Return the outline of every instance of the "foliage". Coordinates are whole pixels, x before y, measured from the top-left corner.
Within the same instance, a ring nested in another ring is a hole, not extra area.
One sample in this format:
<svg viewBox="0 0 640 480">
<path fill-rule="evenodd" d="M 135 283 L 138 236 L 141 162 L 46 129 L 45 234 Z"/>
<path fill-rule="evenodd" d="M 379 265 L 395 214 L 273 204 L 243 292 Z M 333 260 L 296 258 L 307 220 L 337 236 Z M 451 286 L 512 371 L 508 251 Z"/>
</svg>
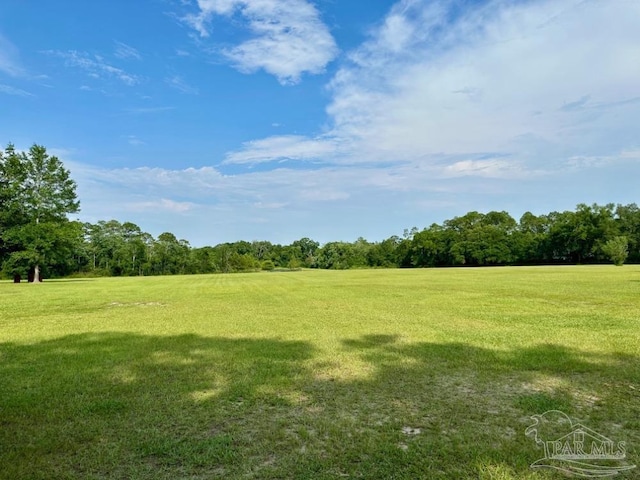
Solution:
<svg viewBox="0 0 640 480">
<path fill-rule="evenodd" d="M 261 269 L 267 271 L 272 271 L 275 269 L 275 265 L 272 260 L 266 260 L 261 263 Z"/>
<path fill-rule="evenodd" d="M 616 266 L 622 266 L 624 263 L 628 255 L 628 239 L 624 236 L 616 236 L 606 242 L 602 248 L 605 255 L 607 255 Z"/>
<path fill-rule="evenodd" d="M 16 152 L 13 146 L 9 145 L 0 159 L 0 195 L 5 213 L 0 219 L 0 230 L 2 234 L 2 260 L 5 273 L 16 274 L 33 269 L 35 278 L 41 278 L 41 267 L 53 273 L 64 274 L 69 273 L 73 256 L 72 251 L 80 244 L 80 231 L 79 224 L 69 221 L 67 215 L 78 212 L 79 206 L 76 196 L 76 185 L 58 157 L 48 155 L 44 147 L 34 144 L 28 152 Z"/>
</svg>

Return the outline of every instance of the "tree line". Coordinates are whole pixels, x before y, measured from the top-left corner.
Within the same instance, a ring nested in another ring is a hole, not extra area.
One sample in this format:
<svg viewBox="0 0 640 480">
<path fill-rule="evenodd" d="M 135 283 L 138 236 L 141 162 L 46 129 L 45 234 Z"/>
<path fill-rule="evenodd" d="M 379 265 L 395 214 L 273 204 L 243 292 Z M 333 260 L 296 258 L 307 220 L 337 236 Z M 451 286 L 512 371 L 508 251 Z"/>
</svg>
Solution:
<svg viewBox="0 0 640 480">
<path fill-rule="evenodd" d="M 506 211 L 471 212 L 422 229 L 413 228 L 379 242 L 370 242 L 363 238 L 350 242 L 334 241 L 322 245 L 309 238 L 302 238 L 287 245 L 274 244 L 268 241 L 241 241 L 196 248 L 168 231 L 154 237 L 133 223 L 114 220 L 85 223 L 68 220 L 68 214 L 79 212 L 74 183 L 69 173 L 55 156 L 49 156 L 43 146 L 34 145 L 28 152 L 18 152 L 10 145 L 0 155 L 0 260 L 3 274 L 18 281 L 23 278 L 37 281 L 41 276 L 56 277 L 71 275 L 114 276 L 225 273 L 264 270 L 310 268 L 326 269 L 519 265 L 640 262 L 640 210 L 636 204 L 622 205 L 578 204 L 575 210 L 536 215 L 528 211 L 517 221 Z"/>
</svg>

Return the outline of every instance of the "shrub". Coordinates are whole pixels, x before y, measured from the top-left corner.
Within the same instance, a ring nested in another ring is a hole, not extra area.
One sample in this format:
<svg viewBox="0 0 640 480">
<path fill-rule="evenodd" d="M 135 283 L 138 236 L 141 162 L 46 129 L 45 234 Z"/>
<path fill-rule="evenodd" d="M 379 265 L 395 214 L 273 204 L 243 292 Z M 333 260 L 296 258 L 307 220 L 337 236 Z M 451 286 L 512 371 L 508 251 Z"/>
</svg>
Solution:
<svg viewBox="0 0 640 480">
<path fill-rule="evenodd" d="M 262 270 L 271 271 L 275 269 L 275 265 L 273 261 L 271 260 L 266 260 L 262 262 L 261 266 Z"/>
<path fill-rule="evenodd" d="M 622 266 L 628 255 L 628 239 L 624 236 L 617 236 L 607 241 L 602 248 L 602 250 L 611 260 L 616 266 Z"/>
</svg>

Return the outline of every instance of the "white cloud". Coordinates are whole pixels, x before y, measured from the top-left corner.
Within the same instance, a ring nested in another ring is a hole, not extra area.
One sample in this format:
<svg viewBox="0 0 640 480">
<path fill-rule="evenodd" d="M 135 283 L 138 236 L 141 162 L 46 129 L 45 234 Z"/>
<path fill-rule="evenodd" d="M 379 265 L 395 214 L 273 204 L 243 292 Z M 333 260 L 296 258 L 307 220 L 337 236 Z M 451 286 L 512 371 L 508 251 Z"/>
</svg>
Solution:
<svg viewBox="0 0 640 480">
<path fill-rule="evenodd" d="M 605 3 L 562 0 L 515 3 L 495 2 L 467 13 L 452 24 L 447 24 L 450 3 L 444 2 L 425 3 L 406 0 L 396 6 L 374 37 L 351 55 L 351 62 L 340 69 L 332 84 L 334 98 L 328 110 L 335 121 L 335 135 L 348 137 L 367 157 L 417 159 L 429 153 L 465 154 L 487 152 L 512 153 L 515 161 L 535 161 L 523 146 L 522 136 L 539 139 L 561 148 L 579 148 L 585 139 L 594 134 L 601 138 L 615 129 L 615 123 L 638 120 L 638 106 L 625 105 L 623 101 L 640 96 L 640 61 L 629 54 L 640 42 L 640 4 L 614 0 Z M 620 115 L 613 124 L 605 106 L 599 112 L 582 110 L 591 104 L 608 105 Z M 402 24 L 403 28 L 389 28 L 390 24 Z M 414 32 L 408 39 L 405 32 Z"/>
<path fill-rule="evenodd" d="M 453 163 L 442 168 L 441 175 L 445 177 L 472 176 L 491 178 L 515 179 L 518 178 L 530 178 L 534 175 L 541 175 L 545 172 L 532 172 L 519 163 L 511 162 L 499 159 L 490 159 L 486 160 L 464 160 Z"/>
<path fill-rule="evenodd" d="M 619 156 L 621 159 L 628 160 L 640 160 L 640 148 L 635 148 L 637 149 L 629 150 L 625 150 L 621 152 Z"/>
<path fill-rule="evenodd" d="M 613 155 L 601 156 L 572 156 L 567 160 L 566 164 L 569 169 L 576 170 L 581 170 L 606 167 L 617 164 L 636 164 L 640 159 L 640 150 L 624 150 Z"/>
<path fill-rule="evenodd" d="M 256 202 L 252 205 L 256 208 L 261 209 L 279 209 L 287 207 L 289 204 L 285 202 L 274 202 L 268 203 L 260 202 Z"/>
<path fill-rule="evenodd" d="M 127 138 L 127 143 L 133 146 L 136 146 L 145 145 L 145 142 L 141 140 L 135 135 L 129 135 L 125 138 Z"/>
<path fill-rule="evenodd" d="M 631 126 L 640 124 L 640 59 L 637 48 L 640 43 L 640 2 L 617 0 L 598 2 L 575 0 L 544 0 L 525 2 L 492 1 L 480 6 L 466 5 L 464 10 L 458 10 L 458 2 L 403 0 L 397 3 L 364 44 L 350 53 L 329 85 L 332 98 L 327 110 L 332 128 L 317 137 L 278 136 L 246 142 L 240 150 L 228 154 L 227 162 L 262 162 L 284 158 L 309 159 L 350 164 L 378 162 L 450 162 L 444 173 L 510 178 L 535 174 L 564 165 L 569 158 L 580 156 L 611 156 L 622 150 L 637 147 L 638 130 Z"/>
<path fill-rule="evenodd" d="M 115 50 L 114 54 L 117 58 L 124 59 L 128 59 L 141 60 L 141 56 L 137 49 L 131 46 L 121 42 L 115 40 Z"/>
<path fill-rule="evenodd" d="M 196 205 L 212 204 L 235 208 L 239 206 L 266 209 L 276 209 L 288 204 L 295 209 L 316 204 L 359 197 L 369 202 L 372 194 L 383 192 L 412 192 L 418 194 L 428 191 L 448 192 L 453 190 L 442 183 L 429 187 L 428 182 L 436 174 L 443 175 L 432 168 L 425 168 L 408 165 L 393 165 L 375 168 L 362 166 L 342 167 L 325 167 L 313 170 L 302 170 L 283 168 L 227 176 L 214 167 L 189 168 L 177 170 L 144 167 L 134 168 L 106 169 L 66 160 L 66 164 L 82 187 L 91 198 L 103 198 L 101 191 L 113 192 L 105 196 L 117 196 L 115 203 L 107 202 L 112 209 L 117 203 L 138 204 L 139 201 L 127 201 L 127 197 L 176 199 Z"/>
<path fill-rule="evenodd" d="M 134 107 L 126 109 L 124 113 L 133 115 L 152 114 L 165 112 L 170 111 L 175 109 L 175 107 L 169 106 L 159 106 L 157 107 Z"/>
<path fill-rule="evenodd" d="M 196 14 L 189 14 L 183 19 L 195 29 L 196 29 L 201 36 L 205 37 L 209 37 L 209 29 L 208 24 L 213 15 L 229 15 L 240 5 L 244 3 L 240 0 L 196 0 L 200 11 Z"/>
<path fill-rule="evenodd" d="M 131 74 L 122 69 L 113 66 L 106 62 L 103 57 L 73 50 L 65 51 L 60 51 L 50 50 L 42 53 L 44 53 L 64 59 L 65 66 L 78 68 L 86 72 L 90 77 L 98 79 L 98 78 L 109 77 L 115 78 L 128 86 L 132 86 L 140 83 L 141 79 L 137 75 Z"/>
<path fill-rule="evenodd" d="M 283 136 L 275 136 L 260 140 L 251 141 L 244 144 L 242 149 L 238 151 L 229 153 L 223 163 L 226 164 L 253 164 L 287 159 L 302 160 L 309 160 L 320 159 L 326 157 L 333 158 L 338 150 L 338 145 L 331 140 L 317 139 L 309 139 L 303 136 L 289 135 Z"/>
<path fill-rule="evenodd" d="M 614 168 L 615 186 L 620 195 L 612 196 L 601 175 L 583 176 L 584 172 L 595 167 L 582 161 L 567 162 L 543 178 L 543 182 L 531 181 L 546 173 L 515 166 L 501 159 L 450 160 L 442 157 L 423 163 L 415 162 L 372 165 L 326 166 L 310 170 L 282 168 L 226 176 L 214 167 L 190 168 L 176 170 L 157 168 L 130 168 L 108 169 L 70 161 L 69 157 L 80 156 L 79 152 L 52 149 L 64 162 L 78 184 L 78 193 L 82 203 L 81 220 L 93 222 L 113 218 L 134 222 L 154 235 L 168 230 L 196 245 L 210 245 L 225 241 L 261 239 L 286 243 L 307 235 L 321 242 L 341 239 L 352 240 L 361 235 L 371 240 L 382 239 L 415 225 L 421 227 L 472 210 L 483 211 L 513 209 L 511 202 L 521 201 L 529 209 L 536 208 L 539 213 L 573 207 L 579 202 L 628 203 L 635 200 L 621 193 L 627 190 L 635 192 L 635 177 L 624 169 L 637 163 L 638 152 L 624 151 L 597 166 L 603 174 L 607 168 Z M 560 188 L 563 193 L 564 205 L 552 200 Z M 605 197 L 596 193 L 604 189 Z"/>
<path fill-rule="evenodd" d="M 19 53 L 17 48 L 5 37 L 0 32 L 0 71 L 12 77 L 22 76 L 24 74 L 24 70 L 19 61 Z"/>
<path fill-rule="evenodd" d="M 34 95 L 22 89 L 3 84 L 0 84 L 0 93 L 8 94 L 9 95 L 27 97 L 31 97 Z"/>
<path fill-rule="evenodd" d="M 174 76 L 166 78 L 165 82 L 173 88 L 184 94 L 188 94 L 195 95 L 199 94 L 199 89 L 190 85 L 181 77 L 175 74 Z"/>
<path fill-rule="evenodd" d="M 153 211 L 157 213 L 158 211 L 176 213 L 185 213 L 193 209 L 196 205 L 190 202 L 179 202 L 163 198 L 155 201 L 134 202 L 126 204 L 126 208 L 132 211 L 136 212 Z"/>
<path fill-rule="evenodd" d="M 170 201 L 176 208 L 157 209 L 158 222 L 185 229 L 176 233 L 197 245 L 257 237 L 282 242 L 308 235 L 322 242 L 364 236 L 370 239 L 401 232 L 403 228 L 443 220 L 470 210 L 510 210 L 516 217 L 518 204 L 539 213 L 572 208 L 578 203 L 637 202 L 637 178 L 639 173 L 640 69 L 637 46 L 640 42 L 640 2 L 614 1 L 543 0 L 511 3 L 500 0 L 456 11 L 457 2 L 405 0 L 395 6 L 362 46 L 349 53 L 330 85 L 329 128 L 314 136 L 282 135 L 247 141 L 237 151 L 229 152 L 222 163 L 245 173 L 228 175 L 213 167 L 174 170 L 151 168 L 106 170 L 79 164 L 71 170 L 81 189 L 83 212 L 94 218 L 128 218 L 144 227 L 156 213 L 150 204 L 140 211 L 140 203 Z M 200 0 L 200 8 L 209 15 L 247 14 L 249 2 Z M 202 34 L 209 33 L 208 15 L 200 15 Z M 294 168 L 283 168 L 282 160 L 298 160 Z M 271 6 L 271 0 L 251 3 Z"/>
<path fill-rule="evenodd" d="M 278 78 L 281 84 L 297 83 L 303 73 L 319 74 L 323 72 L 327 64 L 335 58 L 338 52 L 336 44 L 326 25 L 321 21 L 319 12 L 314 5 L 305 0 L 198 0 L 199 13 L 186 16 L 185 21 L 203 37 L 207 37 L 211 34 L 209 24 L 213 16 L 220 15 L 230 17 L 237 13 L 245 19 L 252 38 L 242 43 L 222 50 L 222 54 L 232 61 L 241 72 L 251 73 L 262 69 Z"/>
</svg>

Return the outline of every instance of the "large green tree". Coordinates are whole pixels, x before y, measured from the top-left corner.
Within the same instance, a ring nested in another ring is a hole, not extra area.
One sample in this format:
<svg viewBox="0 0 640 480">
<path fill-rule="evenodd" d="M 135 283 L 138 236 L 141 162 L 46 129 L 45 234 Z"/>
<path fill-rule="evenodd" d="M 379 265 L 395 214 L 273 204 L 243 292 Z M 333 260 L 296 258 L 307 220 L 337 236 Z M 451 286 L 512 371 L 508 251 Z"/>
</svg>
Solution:
<svg viewBox="0 0 640 480">
<path fill-rule="evenodd" d="M 79 202 L 76 195 L 76 184 L 71 178 L 69 172 L 58 158 L 47 154 L 45 147 L 38 145 L 33 145 L 28 152 L 17 152 L 13 146 L 9 144 L 0 160 L 0 180 L 3 208 L 11 217 L 2 219 L 2 241 L 5 252 L 3 267 L 6 272 L 14 275 L 23 275 L 31 270 L 35 282 L 40 281 L 42 266 L 59 267 L 70 261 L 73 249 L 81 240 L 82 227 L 79 223 L 70 221 L 66 215 L 79 212 Z"/>
</svg>

